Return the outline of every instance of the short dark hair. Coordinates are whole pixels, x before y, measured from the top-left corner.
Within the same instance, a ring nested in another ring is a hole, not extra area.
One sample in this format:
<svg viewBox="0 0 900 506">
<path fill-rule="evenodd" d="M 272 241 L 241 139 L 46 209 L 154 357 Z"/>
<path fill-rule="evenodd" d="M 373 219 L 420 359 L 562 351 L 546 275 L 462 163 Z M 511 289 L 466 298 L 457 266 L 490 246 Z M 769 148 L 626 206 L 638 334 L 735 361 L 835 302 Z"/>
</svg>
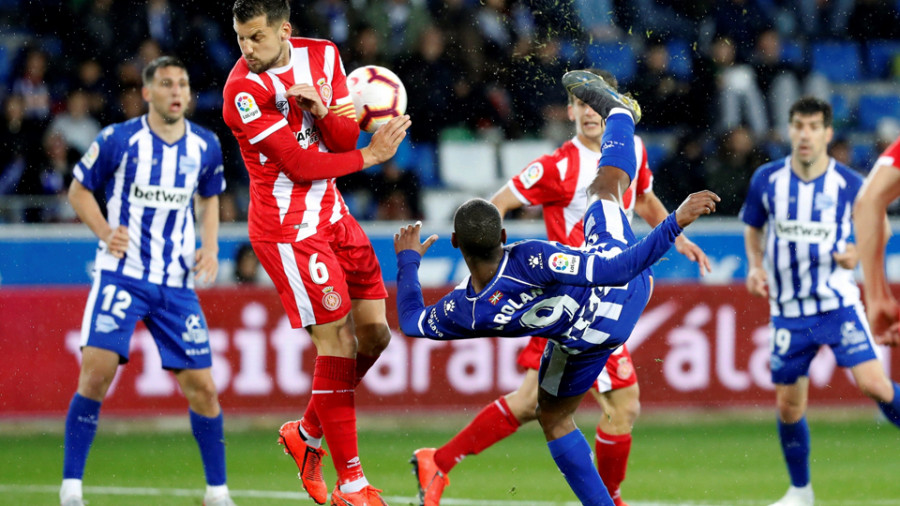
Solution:
<svg viewBox="0 0 900 506">
<path fill-rule="evenodd" d="M 454 216 L 454 232 L 456 237 L 457 245 L 465 255 L 481 258 L 488 258 L 495 249 L 502 244 L 501 234 L 502 228 L 502 221 L 499 211 L 492 203 L 480 198 L 473 198 L 462 204 L 457 210 Z"/>
<path fill-rule="evenodd" d="M 281 22 L 288 21 L 290 17 L 290 5 L 289 0 L 235 0 L 233 7 L 233 16 L 239 23 L 244 23 L 261 15 L 265 14 L 268 26 Z"/>
<path fill-rule="evenodd" d="M 143 83 L 145 86 L 150 84 L 154 79 L 155 74 L 158 69 L 166 67 L 177 67 L 183 69 L 187 74 L 187 68 L 183 62 L 174 56 L 161 56 L 150 62 L 143 70 L 142 75 Z"/>
<path fill-rule="evenodd" d="M 831 127 L 833 120 L 833 114 L 831 105 L 826 101 L 816 97 L 811 96 L 807 96 L 799 99 L 792 105 L 789 111 L 789 122 L 792 121 L 795 114 L 806 115 L 811 115 L 822 112 L 825 127 Z"/>
<path fill-rule="evenodd" d="M 584 70 L 599 76 L 608 84 L 613 88 L 616 89 L 618 88 L 618 82 L 616 77 L 610 72 L 606 70 L 597 68 L 589 68 Z M 574 101 L 574 97 L 571 93 L 567 92 L 568 103 L 573 105 Z"/>
</svg>

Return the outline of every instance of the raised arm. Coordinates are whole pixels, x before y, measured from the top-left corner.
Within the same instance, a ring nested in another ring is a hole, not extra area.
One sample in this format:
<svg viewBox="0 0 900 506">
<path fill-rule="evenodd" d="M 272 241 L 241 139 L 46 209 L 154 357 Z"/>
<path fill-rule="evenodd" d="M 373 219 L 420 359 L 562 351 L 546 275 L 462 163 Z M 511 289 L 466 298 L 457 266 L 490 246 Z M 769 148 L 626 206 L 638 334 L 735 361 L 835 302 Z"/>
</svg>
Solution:
<svg viewBox="0 0 900 506">
<path fill-rule="evenodd" d="M 663 204 L 652 190 L 637 195 L 635 203 L 635 210 L 650 226 L 655 227 L 665 219 L 668 214 L 668 212 Z M 703 250 L 697 245 L 688 239 L 685 234 L 681 234 L 676 238 L 675 243 L 676 250 L 690 260 L 697 263 L 700 270 L 700 275 L 704 276 L 706 272 L 711 272 L 711 266 L 708 258 Z"/>
</svg>

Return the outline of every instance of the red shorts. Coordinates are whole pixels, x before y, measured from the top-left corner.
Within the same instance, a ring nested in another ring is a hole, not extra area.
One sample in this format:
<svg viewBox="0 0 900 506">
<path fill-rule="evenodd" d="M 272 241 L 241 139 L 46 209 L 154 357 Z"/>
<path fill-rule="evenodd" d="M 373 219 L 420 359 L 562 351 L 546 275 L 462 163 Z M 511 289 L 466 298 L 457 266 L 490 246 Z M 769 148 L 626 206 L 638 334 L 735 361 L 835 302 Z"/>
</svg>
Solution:
<svg viewBox="0 0 900 506">
<path fill-rule="evenodd" d="M 301 241 L 292 243 L 254 242 L 252 246 L 263 267 L 274 283 L 292 326 L 297 328 L 337 321 L 349 313 L 351 299 L 385 299 L 387 295 L 378 261 L 370 242 L 356 220 L 348 214 L 339 221 L 316 234 Z"/>
<path fill-rule="evenodd" d="M 637 377 L 630 354 L 626 346 L 622 345 L 611 354 L 603 370 L 593 386 L 602 393 L 627 387 L 637 383 Z M 545 338 L 535 336 L 530 338 L 528 345 L 521 351 L 517 359 L 517 363 L 524 368 L 538 370 L 540 366 L 540 360 L 547 342 Z"/>
</svg>

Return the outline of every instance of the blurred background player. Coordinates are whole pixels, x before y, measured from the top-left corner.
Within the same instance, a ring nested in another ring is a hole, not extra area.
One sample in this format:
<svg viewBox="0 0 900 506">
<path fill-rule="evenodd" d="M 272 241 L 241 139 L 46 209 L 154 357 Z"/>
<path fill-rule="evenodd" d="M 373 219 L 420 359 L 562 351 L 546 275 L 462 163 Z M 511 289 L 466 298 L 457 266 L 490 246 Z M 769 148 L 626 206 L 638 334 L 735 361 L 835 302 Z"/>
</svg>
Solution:
<svg viewBox="0 0 900 506">
<path fill-rule="evenodd" d="M 191 428 L 200 449 L 207 485 L 204 503 L 208 506 L 233 505 L 226 482 L 223 418 L 211 372 L 212 361 L 207 323 L 194 290 L 194 276 L 202 282 L 215 281 L 218 268 L 218 195 L 225 190 L 220 143 L 213 133 L 183 118 L 192 96 L 185 64 L 172 57 L 160 57 L 144 68 L 142 96 L 150 105 L 148 114 L 104 129 L 74 168 L 74 178 L 69 189 L 69 201 L 79 217 L 100 239 L 92 285 L 82 326 L 82 358 L 78 386 L 66 417 L 63 478 L 60 497 L 63 506 L 82 506 L 82 479 L 86 461 L 96 431 L 101 404 L 120 364 L 128 362 L 130 341 L 137 321 L 143 320 L 157 344 L 163 368 L 172 371 L 189 403 Z M 202 231 L 200 248 L 195 251 L 194 196 Z M 94 191 L 106 193 L 108 219 L 102 215 Z"/>
<path fill-rule="evenodd" d="M 524 206 L 542 205 L 548 240 L 578 248 L 584 244 L 583 215 L 589 204 L 588 187 L 597 173 L 605 119 L 584 102 L 568 93 L 568 116 L 575 124 L 576 136 L 551 154 L 540 157 L 512 179 L 490 199 L 502 215 Z M 521 424 L 537 419 L 538 367 L 548 339 L 533 336 L 518 358 L 518 363 L 527 370 L 519 388 L 488 405 L 460 432 L 439 449 L 425 448 L 415 451 L 419 483 L 424 490 L 424 506 L 437 506 L 444 488 L 449 482 L 447 475 L 466 456 L 476 454 L 514 433 Z M 599 473 L 617 506 L 625 505 L 620 496 L 620 484 L 624 480 L 631 443 L 632 428 L 640 410 L 637 378 L 627 346 L 614 350 L 592 391 L 604 410 L 596 429 L 595 448 Z M 634 136 L 637 176 L 623 195 L 622 203 L 629 220 L 635 211 L 654 228 L 669 214 L 652 189 L 653 177 L 647 163 L 646 150 L 639 136 Z M 701 276 L 710 270 L 709 260 L 701 249 L 682 234 L 675 241 L 676 250 L 699 264 Z M 614 76 L 602 70 L 591 70 L 614 88 L 616 84 Z"/>
<path fill-rule="evenodd" d="M 790 156 L 759 167 L 753 176 L 741 214 L 745 226 L 745 244 L 749 267 L 746 284 L 750 294 L 769 298 L 772 329 L 770 367 L 776 394 L 779 436 L 791 483 L 789 491 L 772 506 L 809 506 L 815 503 L 810 478 L 810 434 L 805 414 L 808 402 L 809 365 L 821 346 L 828 345 L 834 353 L 838 365 L 850 370 L 860 390 L 874 400 L 892 423 L 900 426 L 900 396 L 896 395 L 897 387 L 886 375 L 878 357 L 860 301 L 860 293 L 852 274 L 859 259 L 853 241 L 851 209 L 862 184 L 861 175 L 827 155 L 827 147 L 833 136 L 831 105 L 817 98 L 805 97 L 792 104 L 789 119 Z"/>
<path fill-rule="evenodd" d="M 891 233 L 886 211 L 888 206 L 900 196 L 900 138 L 898 138 L 878 158 L 873 169 L 867 177 L 854 207 L 854 218 L 859 254 L 863 269 L 865 288 L 865 305 L 871 330 L 876 339 L 883 344 L 894 346 L 900 341 L 900 331 L 897 326 L 900 319 L 900 306 L 891 291 L 885 275 L 885 248 Z"/>
<path fill-rule="evenodd" d="M 377 258 L 365 233 L 348 211 L 333 179 L 385 161 L 393 156 L 410 123 L 407 116 L 398 117 L 381 127 L 366 147 L 356 150 L 359 129 L 346 83 L 346 75 L 336 45 L 323 39 L 292 38 L 288 0 L 238 0 L 233 4 L 234 27 L 243 57 L 236 62 L 225 85 L 223 117 L 238 141 L 250 178 L 249 239 L 263 267 L 275 285 L 293 328 L 306 327 L 317 350 L 310 402 L 302 419 L 282 425 L 279 440 L 298 465 L 303 486 L 318 505 L 329 499 L 321 468 L 322 438 L 327 439 L 339 480 L 331 497 L 332 504 L 356 506 L 385 503 L 364 476 L 358 453 L 354 391 L 356 386 L 391 340 L 385 313 L 386 292 Z"/>
</svg>

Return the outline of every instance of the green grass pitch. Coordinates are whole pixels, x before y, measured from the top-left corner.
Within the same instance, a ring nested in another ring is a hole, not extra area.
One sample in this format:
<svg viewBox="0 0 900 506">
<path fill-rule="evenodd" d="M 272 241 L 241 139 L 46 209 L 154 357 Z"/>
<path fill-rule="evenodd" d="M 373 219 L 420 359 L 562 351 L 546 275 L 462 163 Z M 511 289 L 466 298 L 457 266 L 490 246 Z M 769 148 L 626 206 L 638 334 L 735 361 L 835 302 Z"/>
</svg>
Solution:
<svg viewBox="0 0 900 506">
<path fill-rule="evenodd" d="M 780 455 L 774 423 L 774 412 L 684 413 L 645 411 L 634 430 L 633 450 L 622 495 L 632 506 L 723 505 L 766 505 L 781 496 L 787 487 L 787 475 Z M 199 505 L 202 499 L 203 479 L 198 453 L 186 424 L 162 429 L 135 426 L 135 421 L 103 420 L 86 469 L 85 496 L 91 506 L 116 505 Z M 900 432 L 889 424 L 877 421 L 873 410 L 867 407 L 830 411 L 813 411 L 809 417 L 812 436 L 812 477 L 819 506 L 851 505 L 900 506 L 900 482 L 897 478 Z M 446 505 L 545 506 L 577 504 L 550 457 L 537 424 L 532 424 L 482 454 L 465 460 L 451 472 L 451 483 L 444 495 Z M 414 448 L 443 444 L 468 419 L 464 416 L 360 416 L 360 453 L 370 482 L 383 490 L 391 506 L 417 504 L 415 481 L 407 461 Z M 276 444 L 276 431 L 281 419 L 226 420 L 229 485 L 240 505 L 315 504 L 303 494 L 293 463 Z M 50 423 L 0 423 L 0 503 L 7 505 L 53 504 L 57 499 L 62 457 L 62 420 Z M 597 413 L 579 415 L 579 425 L 593 443 L 593 429 Z M 330 458 L 326 460 L 326 480 L 332 485 L 335 477 Z"/>
</svg>

